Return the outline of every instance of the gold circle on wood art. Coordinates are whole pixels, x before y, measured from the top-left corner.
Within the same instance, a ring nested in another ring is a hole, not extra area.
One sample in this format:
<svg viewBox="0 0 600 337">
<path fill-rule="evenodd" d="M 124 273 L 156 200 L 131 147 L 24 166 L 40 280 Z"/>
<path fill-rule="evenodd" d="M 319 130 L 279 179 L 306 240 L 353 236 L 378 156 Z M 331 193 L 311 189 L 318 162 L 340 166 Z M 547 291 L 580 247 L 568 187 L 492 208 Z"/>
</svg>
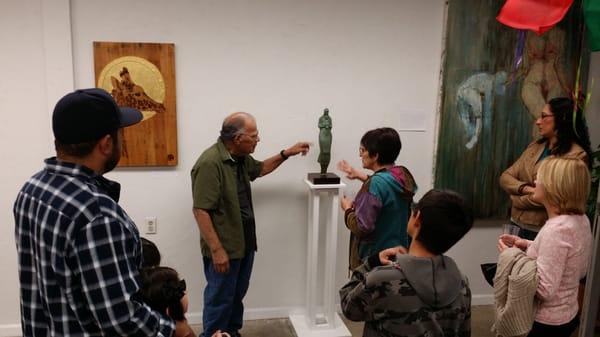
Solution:
<svg viewBox="0 0 600 337">
<path fill-rule="evenodd" d="M 136 85 L 140 86 L 149 97 L 156 102 L 160 103 L 164 103 L 165 93 L 165 86 L 163 76 L 156 66 L 144 58 L 133 56 L 125 56 L 116 59 L 107 64 L 102 70 L 98 79 L 97 87 L 102 88 L 111 94 L 114 88 L 111 78 L 120 79 L 120 75 L 125 67 L 128 71 L 131 79 Z M 145 120 L 154 116 L 158 112 L 151 110 L 144 110 L 140 109 L 143 115 Z"/>
</svg>

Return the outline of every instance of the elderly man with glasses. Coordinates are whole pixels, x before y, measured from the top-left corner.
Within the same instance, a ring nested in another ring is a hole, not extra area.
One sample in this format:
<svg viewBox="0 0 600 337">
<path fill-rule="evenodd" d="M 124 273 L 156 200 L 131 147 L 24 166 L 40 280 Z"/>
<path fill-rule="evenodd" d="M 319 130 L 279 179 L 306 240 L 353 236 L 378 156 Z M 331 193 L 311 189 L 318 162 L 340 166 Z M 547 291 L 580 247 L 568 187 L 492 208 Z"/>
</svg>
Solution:
<svg viewBox="0 0 600 337">
<path fill-rule="evenodd" d="M 238 336 L 243 323 L 243 305 L 242 300 L 248 288 L 255 252 L 257 248 L 254 213 L 251 192 L 250 181 L 269 174 L 282 164 L 288 157 L 300 154 L 305 155 L 309 149 L 309 143 L 300 142 L 263 161 L 256 160 L 251 156 L 260 140 L 255 118 L 246 112 L 237 112 L 226 117 L 223 123 L 219 138 L 216 143 L 203 152 L 195 164 L 191 172 L 193 195 L 193 212 L 200 231 L 204 270 L 207 282 L 204 294 L 203 325 L 204 331 L 202 336 L 211 336 L 217 330 L 229 333 L 233 337 Z"/>
</svg>

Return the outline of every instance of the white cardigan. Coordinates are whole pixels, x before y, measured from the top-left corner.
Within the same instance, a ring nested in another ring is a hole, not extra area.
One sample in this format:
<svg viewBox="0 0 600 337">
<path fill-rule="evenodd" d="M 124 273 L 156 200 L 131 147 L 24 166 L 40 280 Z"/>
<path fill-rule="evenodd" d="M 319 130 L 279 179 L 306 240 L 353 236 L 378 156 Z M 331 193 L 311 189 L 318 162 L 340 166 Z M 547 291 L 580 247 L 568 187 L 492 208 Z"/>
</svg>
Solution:
<svg viewBox="0 0 600 337">
<path fill-rule="evenodd" d="M 500 254 L 496 274 L 494 278 L 495 312 L 495 321 L 492 327 L 492 331 L 498 336 L 508 337 L 525 335 L 531 330 L 534 320 L 537 305 L 535 297 L 539 279 L 537 272 L 536 260 L 528 256 L 518 248 L 507 248 Z"/>
</svg>

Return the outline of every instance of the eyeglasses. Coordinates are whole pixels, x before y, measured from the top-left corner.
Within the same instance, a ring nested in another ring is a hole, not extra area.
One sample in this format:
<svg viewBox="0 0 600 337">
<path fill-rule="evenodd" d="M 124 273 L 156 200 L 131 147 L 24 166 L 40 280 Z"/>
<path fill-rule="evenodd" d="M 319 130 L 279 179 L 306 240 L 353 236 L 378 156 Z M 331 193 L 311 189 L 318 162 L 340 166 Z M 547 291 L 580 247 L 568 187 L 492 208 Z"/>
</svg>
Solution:
<svg viewBox="0 0 600 337">
<path fill-rule="evenodd" d="M 548 114 L 542 113 L 540 117 L 540 119 L 543 119 L 549 117 L 554 117 L 554 115 L 552 114 Z"/>
<path fill-rule="evenodd" d="M 243 133 L 240 135 L 244 135 L 248 137 L 254 141 L 256 141 L 259 137 L 258 131 L 257 133 L 252 135 L 247 133 Z"/>
</svg>

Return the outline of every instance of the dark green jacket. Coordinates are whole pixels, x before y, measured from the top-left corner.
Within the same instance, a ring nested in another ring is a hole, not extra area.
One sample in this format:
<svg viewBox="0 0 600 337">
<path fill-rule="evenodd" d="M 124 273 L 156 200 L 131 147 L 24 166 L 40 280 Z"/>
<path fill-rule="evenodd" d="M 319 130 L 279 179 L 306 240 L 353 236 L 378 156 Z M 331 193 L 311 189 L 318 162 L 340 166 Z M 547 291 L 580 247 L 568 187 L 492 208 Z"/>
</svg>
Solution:
<svg viewBox="0 0 600 337">
<path fill-rule="evenodd" d="M 236 163 L 220 139 L 216 143 L 203 152 L 196 162 L 191 172 L 193 199 L 193 207 L 207 211 L 213 223 L 214 228 L 220 240 L 230 259 L 238 259 L 244 257 L 245 253 L 244 231 L 238 197 L 236 173 Z M 249 187 L 249 182 L 257 178 L 260 174 L 263 163 L 247 155 L 245 161 L 244 178 Z M 211 258 L 210 250 L 205 240 L 201 238 L 202 255 Z"/>
</svg>

